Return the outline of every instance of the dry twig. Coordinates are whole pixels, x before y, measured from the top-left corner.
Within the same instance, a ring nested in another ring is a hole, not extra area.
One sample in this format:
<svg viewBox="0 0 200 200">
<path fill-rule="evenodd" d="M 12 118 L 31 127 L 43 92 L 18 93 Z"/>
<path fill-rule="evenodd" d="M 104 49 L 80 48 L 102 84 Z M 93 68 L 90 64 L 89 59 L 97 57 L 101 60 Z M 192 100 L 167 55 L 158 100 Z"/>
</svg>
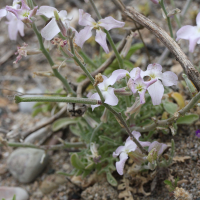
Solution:
<svg viewBox="0 0 200 200">
<path fill-rule="evenodd" d="M 65 105 L 61 110 L 50 118 L 45 122 L 40 124 L 37 126 L 30 129 L 25 132 L 21 133 L 21 137 L 24 138 L 25 138 L 32 133 L 48 125 L 49 124 L 53 123 L 53 122 L 59 118 L 60 118 L 60 116 L 64 114 L 67 110 L 67 105 Z"/>
<path fill-rule="evenodd" d="M 148 29 L 167 47 L 176 58 L 176 59 L 181 65 L 190 79 L 193 83 L 199 92 L 200 90 L 200 76 L 199 72 L 195 69 L 191 62 L 189 61 L 187 57 L 183 52 L 177 43 L 169 36 L 167 32 L 166 32 L 149 19 L 148 18 L 144 16 L 133 8 L 131 7 L 126 7 L 124 10 L 124 12 L 128 17 L 134 21 L 135 21 Z"/>
</svg>

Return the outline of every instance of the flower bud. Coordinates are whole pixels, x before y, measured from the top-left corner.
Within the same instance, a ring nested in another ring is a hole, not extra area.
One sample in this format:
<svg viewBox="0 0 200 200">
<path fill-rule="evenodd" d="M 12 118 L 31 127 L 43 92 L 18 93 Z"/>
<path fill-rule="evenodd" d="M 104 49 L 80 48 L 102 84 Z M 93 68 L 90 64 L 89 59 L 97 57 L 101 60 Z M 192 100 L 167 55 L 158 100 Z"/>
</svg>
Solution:
<svg viewBox="0 0 200 200">
<path fill-rule="evenodd" d="M 61 19 L 60 19 L 57 11 L 54 11 L 54 15 L 56 20 L 56 22 L 62 34 L 62 35 L 66 37 L 67 35 L 67 30 Z"/>
<path fill-rule="evenodd" d="M 98 147 L 96 143 L 91 143 L 90 146 L 90 150 L 92 154 L 92 157 L 95 163 L 97 164 L 100 160 L 101 156 L 97 154 L 99 153 L 98 152 L 97 147 Z"/>
<path fill-rule="evenodd" d="M 152 163 L 157 160 L 158 154 L 157 149 L 155 148 L 153 148 L 149 153 L 147 157 L 147 160 L 151 163 Z"/>
<path fill-rule="evenodd" d="M 105 107 L 103 114 L 100 119 L 102 121 L 100 122 L 106 123 L 108 120 L 108 111 Z"/>
<path fill-rule="evenodd" d="M 175 15 L 181 12 L 181 10 L 177 8 L 175 9 L 174 9 L 167 14 L 167 17 L 170 17 Z"/>
</svg>

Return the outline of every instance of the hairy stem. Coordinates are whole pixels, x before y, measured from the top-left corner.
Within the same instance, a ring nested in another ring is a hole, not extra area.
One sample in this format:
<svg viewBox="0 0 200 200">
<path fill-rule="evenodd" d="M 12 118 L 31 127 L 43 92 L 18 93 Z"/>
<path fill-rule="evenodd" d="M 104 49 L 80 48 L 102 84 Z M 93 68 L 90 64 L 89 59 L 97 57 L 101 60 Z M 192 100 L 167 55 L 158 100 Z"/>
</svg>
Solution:
<svg viewBox="0 0 200 200">
<path fill-rule="evenodd" d="M 167 12 L 165 7 L 164 2 L 165 1 L 161 0 L 159 3 L 163 10 L 167 19 L 168 25 L 170 32 L 171 37 L 174 38 L 173 33 L 171 22 L 170 17 L 167 16 Z"/>
<path fill-rule="evenodd" d="M 65 88 L 66 86 L 67 91 L 71 94 L 75 96 L 76 94 L 74 90 L 72 89 L 67 80 L 67 79 L 64 78 L 58 71 L 58 70 L 53 68 L 54 64 L 54 63 L 49 53 L 45 48 L 43 44 L 43 40 L 41 35 L 38 30 L 35 24 L 33 23 L 32 22 L 32 27 L 38 39 L 40 45 L 40 49 L 48 61 L 50 65 L 52 68 L 54 74 L 63 84 Z"/>
<path fill-rule="evenodd" d="M 92 105 L 101 104 L 101 101 L 93 99 L 85 98 L 68 97 L 52 97 L 48 96 L 42 97 L 23 97 L 15 96 L 15 99 L 16 103 L 25 102 L 59 102 L 76 103 L 80 103 Z"/>
</svg>

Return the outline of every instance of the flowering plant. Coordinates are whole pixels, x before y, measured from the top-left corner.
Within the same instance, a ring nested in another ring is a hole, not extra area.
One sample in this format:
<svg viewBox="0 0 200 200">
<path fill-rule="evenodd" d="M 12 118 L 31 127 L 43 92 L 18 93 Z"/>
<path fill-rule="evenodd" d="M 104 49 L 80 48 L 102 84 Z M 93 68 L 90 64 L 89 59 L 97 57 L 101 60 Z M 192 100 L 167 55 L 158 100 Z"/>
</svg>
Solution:
<svg viewBox="0 0 200 200">
<path fill-rule="evenodd" d="M 79 8 L 79 17 L 78 24 L 85 27 L 78 32 L 72 24 L 73 17 L 64 10 L 60 11 L 53 7 L 47 6 L 34 6 L 32 0 L 14 0 L 12 6 L 7 6 L 0 10 L 0 18 L 6 16 L 9 21 L 8 26 L 10 40 L 17 40 L 17 33 L 24 37 L 24 25 L 33 30 L 37 37 L 40 48 L 31 50 L 27 44 L 17 48 L 17 58 L 14 64 L 31 54 L 43 54 L 49 63 L 52 71 L 42 72 L 35 72 L 35 75 L 48 77 L 52 76 L 60 80 L 63 89 L 59 90 L 55 96 L 25 97 L 16 94 L 15 99 L 16 103 L 27 102 L 37 102 L 33 115 L 44 112 L 43 106 L 50 112 L 56 112 L 56 116 L 53 120 L 52 130 L 57 131 L 64 127 L 69 126 L 70 132 L 77 136 L 79 142 L 71 144 L 60 138 L 62 148 L 73 147 L 80 148 L 79 152 L 71 154 L 71 163 L 74 169 L 70 175 L 80 175 L 84 177 L 95 171 L 98 175 L 105 173 L 108 181 L 112 186 L 117 186 L 117 179 L 111 174 L 116 170 L 120 176 L 127 173 L 126 161 L 130 158 L 137 167 L 136 173 L 143 170 L 156 170 L 160 167 L 168 168 L 172 162 L 175 148 L 173 138 L 170 147 L 152 137 L 156 133 L 176 135 L 177 125 L 185 122 L 185 114 L 200 100 L 200 94 L 196 92 L 200 90 L 199 79 L 200 75 L 187 58 L 173 38 L 173 33 L 170 18 L 165 8 L 163 0 L 158 1 L 152 0 L 154 4 L 159 4 L 163 10 L 168 23 L 171 37 L 163 30 L 132 8 L 124 6 L 123 11 L 125 15 L 135 23 L 135 20 L 150 29 L 167 46 L 186 70 L 189 76 L 183 75 L 185 82 L 191 92 L 192 99 L 186 106 L 181 95 L 177 92 L 178 76 L 173 72 L 163 67 L 158 62 L 150 62 L 142 67 L 131 62 L 131 55 L 145 46 L 131 43 L 136 34 L 130 31 L 117 47 L 114 42 L 109 31 L 115 28 L 120 29 L 125 32 L 125 22 L 117 20 L 110 16 L 102 18 L 95 5 L 93 0 L 85 1 L 91 4 L 97 15 L 98 20 L 94 20 L 90 14 Z M 200 40 L 199 30 L 200 18 L 198 13 L 197 18 L 197 26 L 184 26 L 177 31 L 177 40 L 182 39 L 190 40 L 189 50 L 193 52 L 195 46 Z M 87 77 L 80 76 L 81 83 L 70 83 L 60 69 L 69 61 L 73 61 L 75 65 L 80 67 Z M 95 41 L 104 49 L 99 56 L 91 58 L 84 52 L 83 44 L 92 37 L 92 30 L 96 31 Z M 62 55 L 62 63 L 56 64 L 51 53 L 56 47 Z M 41 18 L 45 18 L 46 22 L 39 32 L 35 22 Z M 65 112 L 61 109 L 68 110 L 68 116 L 60 118 Z M 60 101 L 68 104 L 60 109 Z M 172 148 L 170 154 L 164 157 L 163 153 L 169 153 L 168 148 Z M 199 130 L 195 135 L 199 137 Z M 50 47 L 55 44 L 55 48 Z"/>
</svg>

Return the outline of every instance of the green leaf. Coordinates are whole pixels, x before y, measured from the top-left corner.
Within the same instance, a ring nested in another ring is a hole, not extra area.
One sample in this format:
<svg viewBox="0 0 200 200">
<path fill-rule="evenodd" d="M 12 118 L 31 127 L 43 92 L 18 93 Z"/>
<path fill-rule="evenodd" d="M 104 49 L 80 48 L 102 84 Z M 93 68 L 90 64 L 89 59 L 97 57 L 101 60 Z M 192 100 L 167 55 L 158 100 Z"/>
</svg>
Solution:
<svg viewBox="0 0 200 200">
<path fill-rule="evenodd" d="M 113 144 L 116 144 L 113 139 L 110 138 L 106 136 L 101 136 L 103 135 L 99 136 L 99 138 L 102 142 L 103 141 Z"/>
<path fill-rule="evenodd" d="M 86 79 L 86 76 L 82 74 L 82 75 L 79 76 L 76 81 L 79 82 L 80 82 Z"/>
<path fill-rule="evenodd" d="M 14 195 L 12 200 L 16 200 L 16 195 Z"/>
<path fill-rule="evenodd" d="M 193 123 L 199 119 L 199 115 L 195 114 L 187 114 L 189 115 L 182 116 L 178 119 L 176 123 L 179 124 L 188 124 L 189 125 Z"/>
<path fill-rule="evenodd" d="M 73 153 L 71 156 L 71 163 L 76 169 L 83 170 L 85 169 L 85 167 L 79 158 L 77 154 L 78 153 Z"/>
<path fill-rule="evenodd" d="M 124 61 L 124 65 L 132 70 L 134 67 L 133 63 L 128 60 L 124 60 L 123 63 Z"/>
<path fill-rule="evenodd" d="M 176 112 L 178 108 L 177 104 L 171 102 L 165 101 L 163 102 L 163 106 L 165 110 L 165 111 L 172 115 Z"/>
<path fill-rule="evenodd" d="M 132 45 L 128 53 L 125 58 L 127 60 L 129 60 L 132 55 L 138 50 L 142 48 L 143 48 L 144 44 L 143 46 L 143 43 L 136 43 L 138 44 L 134 44 L 133 47 Z"/>
<path fill-rule="evenodd" d="M 32 113 L 32 117 L 34 117 L 38 115 L 39 113 L 43 111 L 41 107 L 39 107 L 35 109 Z"/>
<path fill-rule="evenodd" d="M 170 186 L 171 188 L 172 186 L 172 182 L 168 180 L 165 180 L 164 182 L 165 184 Z"/>
<path fill-rule="evenodd" d="M 112 175 L 109 170 L 107 173 L 106 171 L 106 176 L 107 180 L 112 186 L 116 187 L 118 184 L 116 180 Z"/>
<path fill-rule="evenodd" d="M 78 119 L 77 121 L 77 118 L 73 119 L 67 118 L 62 118 L 57 120 L 53 123 L 52 128 L 52 130 L 55 131 L 57 131 L 64 127 L 68 126 L 68 125 L 77 123 Z"/>
</svg>

